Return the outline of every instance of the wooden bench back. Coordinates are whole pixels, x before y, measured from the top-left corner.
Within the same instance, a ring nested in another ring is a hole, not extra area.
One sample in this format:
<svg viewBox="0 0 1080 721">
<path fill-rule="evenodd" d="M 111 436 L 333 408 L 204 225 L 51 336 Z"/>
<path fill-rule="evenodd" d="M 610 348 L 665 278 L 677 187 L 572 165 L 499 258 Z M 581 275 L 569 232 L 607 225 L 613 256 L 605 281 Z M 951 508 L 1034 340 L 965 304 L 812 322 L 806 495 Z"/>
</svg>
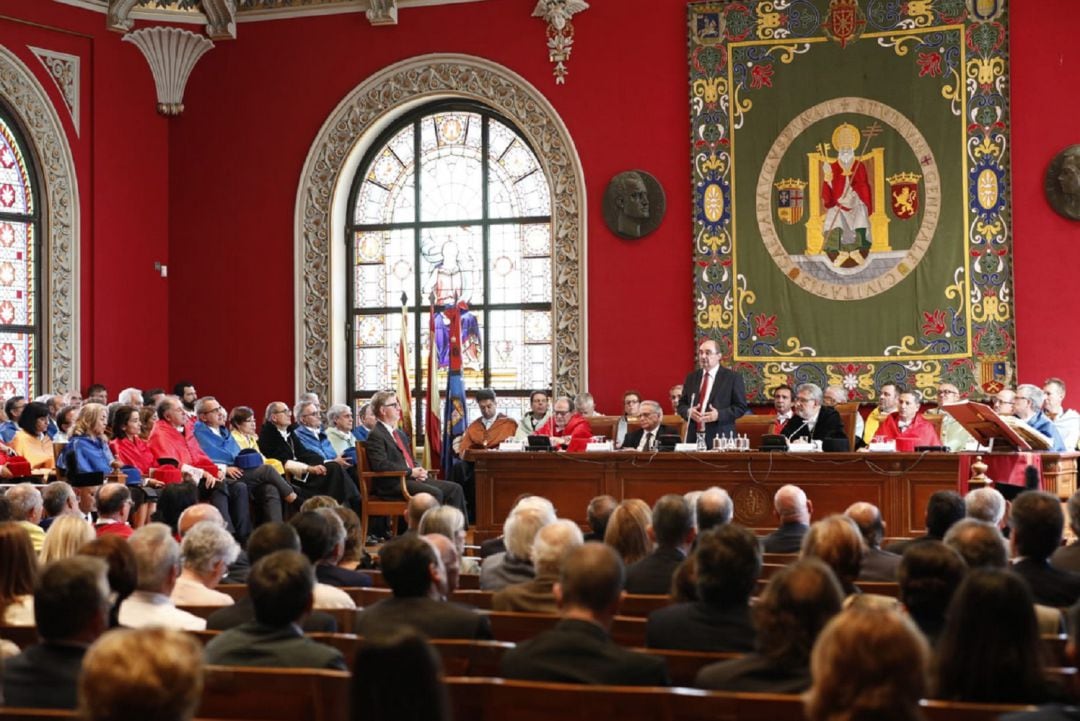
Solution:
<svg viewBox="0 0 1080 721">
<path fill-rule="evenodd" d="M 222 719 L 257 719 L 263 721 L 347 721 L 349 717 L 349 698 L 350 676 L 348 672 L 326 670 L 230 667 L 207 665 L 205 669 L 204 691 L 197 715 L 202 717 Z"/>
</svg>

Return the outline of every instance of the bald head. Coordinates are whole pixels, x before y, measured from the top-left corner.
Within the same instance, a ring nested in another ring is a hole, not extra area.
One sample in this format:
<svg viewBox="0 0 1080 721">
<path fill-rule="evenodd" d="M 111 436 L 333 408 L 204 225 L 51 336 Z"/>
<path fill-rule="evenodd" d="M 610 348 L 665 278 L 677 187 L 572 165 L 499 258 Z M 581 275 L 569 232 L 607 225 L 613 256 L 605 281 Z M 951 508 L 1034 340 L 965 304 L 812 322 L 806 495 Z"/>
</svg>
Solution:
<svg viewBox="0 0 1080 721">
<path fill-rule="evenodd" d="M 845 515 L 854 521 L 867 544 L 871 548 L 878 548 L 885 533 L 885 529 L 880 510 L 874 505 L 867 502 L 857 502 L 846 508 Z"/>
<path fill-rule="evenodd" d="M 446 594 L 453 593 L 458 587 L 460 575 L 460 560 L 455 543 L 446 536 L 438 533 L 434 533 L 421 536 L 433 546 L 441 559 L 446 572 Z"/>
<path fill-rule="evenodd" d="M 782 524 L 792 524 L 796 523 L 809 524 L 812 511 L 812 506 L 805 493 L 801 488 L 789 484 L 780 488 L 774 496 L 774 509 Z"/>
<path fill-rule="evenodd" d="M 184 510 L 179 519 L 177 526 L 181 538 L 196 524 L 203 521 L 211 521 L 222 527 L 225 527 L 225 522 L 219 510 L 213 505 L 206 503 L 201 503 L 190 506 Z"/>
<path fill-rule="evenodd" d="M 428 493 L 418 493 L 409 499 L 407 511 L 407 519 L 408 527 L 414 530 L 419 527 L 420 520 L 425 512 L 440 505 L 437 499 L 432 495 Z"/>
<path fill-rule="evenodd" d="M 733 504 L 729 494 L 724 490 L 718 487 L 711 487 L 701 493 L 696 500 L 696 516 L 698 531 L 700 533 L 713 528 L 728 524 L 731 520 L 733 512 Z"/>
</svg>

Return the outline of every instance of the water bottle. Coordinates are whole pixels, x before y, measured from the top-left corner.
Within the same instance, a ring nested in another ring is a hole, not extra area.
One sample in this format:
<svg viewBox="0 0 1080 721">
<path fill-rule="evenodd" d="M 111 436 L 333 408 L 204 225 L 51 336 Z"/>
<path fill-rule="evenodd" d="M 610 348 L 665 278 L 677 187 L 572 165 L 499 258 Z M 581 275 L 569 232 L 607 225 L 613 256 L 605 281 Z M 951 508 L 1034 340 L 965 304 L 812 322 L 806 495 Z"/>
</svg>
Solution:
<svg viewBox="0 0 1080 721">
<path fill-rule="evenodd" d="M 707 451 L 706 436 L 704 431 L 697 432 L 696 445 L 696 451 Z"/>
</svg>

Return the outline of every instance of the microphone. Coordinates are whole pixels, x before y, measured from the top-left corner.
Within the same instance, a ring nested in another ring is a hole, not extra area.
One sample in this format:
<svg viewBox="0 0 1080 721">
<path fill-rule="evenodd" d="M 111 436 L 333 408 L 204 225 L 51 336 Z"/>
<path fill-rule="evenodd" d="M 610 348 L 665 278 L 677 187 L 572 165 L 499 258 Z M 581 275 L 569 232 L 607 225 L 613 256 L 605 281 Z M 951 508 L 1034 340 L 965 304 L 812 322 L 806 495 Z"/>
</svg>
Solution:
<svg viewBox="0 0 1080 721">
<path fill-rule="evenodd" d="M 687 414 L 687 423 L 684 432 L 682 440 L 683 443 L 687 442 L 688 433 L 689 431 L 690 415 L 690 411 L 694 406 L 696 394 L 692 393 L 688 407 Z"/>
<path fill-rule="evenodd" d="M 781 435 L 785 435 L 788 440 L 788 445 L 793 440 L 795 440 L 797 435 L 799 431 L 808 426 L 808 419 L 802 419 L 802 423 L 789 435 L 781 433 Z"/>
</svg>

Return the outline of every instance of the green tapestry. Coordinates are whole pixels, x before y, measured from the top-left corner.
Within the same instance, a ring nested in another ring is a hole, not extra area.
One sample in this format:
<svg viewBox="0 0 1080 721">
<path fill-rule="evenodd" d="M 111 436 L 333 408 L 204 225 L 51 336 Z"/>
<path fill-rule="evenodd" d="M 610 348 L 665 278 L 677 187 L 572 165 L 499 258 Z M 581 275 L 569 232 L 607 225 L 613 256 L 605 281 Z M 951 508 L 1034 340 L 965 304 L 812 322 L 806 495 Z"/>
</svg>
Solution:
<svg viewBox="0 0 1080 721">
<path fill-rule="evenodd" d="M 689 49 L 694 233 L 695 321 L 698 337 L 718 340 L 726 364 L 743 374 L 750 402 L 766 401 L 779 384 L 843 385 L 851 400 L 872 400 L 879 385 L 889 381 L 926 392 L 947 379 L 967 393 L 995 393 L 1012 380 L 1015 367 L 1010 226 L 1007 19 L 1004 0 L 745 0 L 689 5 Z"/>
</svg>

